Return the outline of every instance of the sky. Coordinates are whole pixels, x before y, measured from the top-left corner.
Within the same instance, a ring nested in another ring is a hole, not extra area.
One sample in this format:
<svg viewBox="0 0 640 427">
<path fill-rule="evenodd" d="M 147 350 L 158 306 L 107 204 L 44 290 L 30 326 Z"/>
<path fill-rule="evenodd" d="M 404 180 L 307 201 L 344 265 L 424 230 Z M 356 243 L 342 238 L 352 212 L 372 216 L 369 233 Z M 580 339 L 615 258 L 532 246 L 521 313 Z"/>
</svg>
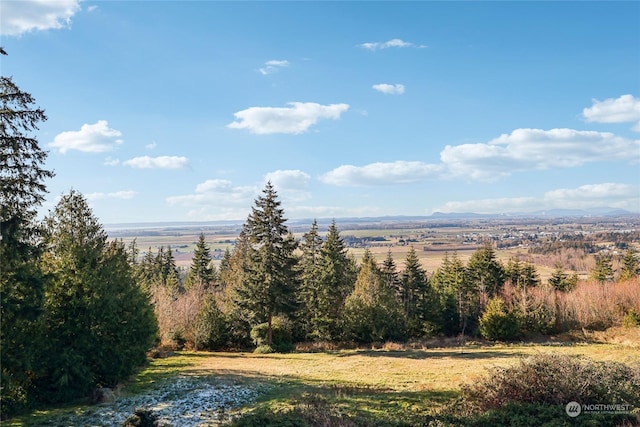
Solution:
<svg viewBox="0 0 640 427">
<path fill-rule="evenodd" d="M 71 189 L 82 192 L 103 224 L 140 222 L 244 220 L 268 180 L 275 186 L 287 218 L 326 218 L 430 215 L 435 212 L 509 213 L 606 207 L 640 212 L 640 2 L 381 2 L 291 2 L 3 0 L 0 4 L 0 43 L 9 55 L 1 57 L 1 72 L 34 97 L 48 116 L 35 135 L 48 154 L 46 165 L 57 175 L 46 183 L 49 193 L 42 210 L 46 213 Z"/>
</svg>

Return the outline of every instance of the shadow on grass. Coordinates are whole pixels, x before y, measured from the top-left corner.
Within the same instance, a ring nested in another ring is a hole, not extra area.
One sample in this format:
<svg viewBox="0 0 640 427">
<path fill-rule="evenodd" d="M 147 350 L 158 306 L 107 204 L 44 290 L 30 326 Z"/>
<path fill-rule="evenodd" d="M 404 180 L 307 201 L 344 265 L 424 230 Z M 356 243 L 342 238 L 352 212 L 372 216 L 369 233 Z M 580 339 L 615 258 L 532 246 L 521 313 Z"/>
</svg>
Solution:
<svg viewBox="0 0 640 427">
<path fill-rule="evenodd" d="M 504 350 L 475 350 L 471 349 L 462 351 L 449 349 L 445 350 L 433 349 L 435 350 L 369 350 L 350 352 L 336 352 L 332 354 L 338 357 L 358 356 L 377 357 L 387 357 L 411 359 L 448 358 L 476 360 L 502 358 L 514 358 L 528 354 L 522 351 Z"/>
</svg>

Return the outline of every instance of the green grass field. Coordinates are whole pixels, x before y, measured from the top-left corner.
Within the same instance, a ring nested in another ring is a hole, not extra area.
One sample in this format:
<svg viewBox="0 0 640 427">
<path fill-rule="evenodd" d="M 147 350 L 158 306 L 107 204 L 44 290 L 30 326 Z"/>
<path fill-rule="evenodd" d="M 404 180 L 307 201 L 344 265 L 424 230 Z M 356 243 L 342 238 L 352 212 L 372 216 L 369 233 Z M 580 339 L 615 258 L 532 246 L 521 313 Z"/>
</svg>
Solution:
<svg viewBox="0 0 640 427">
<path fill-rule="evenodd" d="M 564 354 L 588 356 L 594 360 L 617 361 L 634 364 L 640 363 L 640 353 L 637 347 L 609 344 L 535 344 L 476 346 L 472 344 L 462 350 L 458 347 L 411 350 L 397 349 L 393 345 L 377 350 L 346 350 L 309 353 L 271 354 L 235 353 L 179 352 L 172 356 L 153 360 L 124 386 L 122 395 L 138 394 L 151 386 L 183 375 L 203 377 L 260 387 L 263 391 L 255 403 L 237 411 L 246 411 L 254 408 L 285 409 L 310 399 L 319 399 L 346 414 L 419 424 L 425 415 L 432 414 L 458 397 L 461 383 L 472 382 L 492 367 L 513 365 L 525 356 L 543 352 L 556 352 Z M 80 401 L 73 405 L 41 410 L 6 423 L 11 426 L 28 425 L 53 425 L 45 421 L 53 415 L 72 412 L 80 413 L 87 408 Z"/>
</svg>

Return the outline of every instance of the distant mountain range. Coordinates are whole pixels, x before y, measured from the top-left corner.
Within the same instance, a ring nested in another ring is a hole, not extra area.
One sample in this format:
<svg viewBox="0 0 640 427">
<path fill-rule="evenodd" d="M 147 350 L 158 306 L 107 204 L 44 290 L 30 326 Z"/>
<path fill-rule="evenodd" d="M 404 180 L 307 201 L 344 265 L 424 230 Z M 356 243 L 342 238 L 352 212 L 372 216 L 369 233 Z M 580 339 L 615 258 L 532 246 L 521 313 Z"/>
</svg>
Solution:
<svg viewBox="0 0 640 427">
<path fill-rule="evenodd" d="M 520 219 L 533 218 L 537 219 L 550 218 L 587 218 L 633 216 L 640 216 L 640 213 L 626 210 L 606 207 L 587 209 L 555 209 L 543 211 L 494 214 L 482 214 L 470 212 L 459 212 L 447 213 L 437 212 L 427 216 L 405 216 L 401 215 L 376 217 L 353 217 L 335 218 L 337 224 L 390 224 L 420 222 L 483 219 Z M 246 220 L 226 220 L 222 221 L 191 221 L 169 222 L 128 223 L 108 224 L 104 225 L 106 230 L 167 229 L 178 229 L 235 228 L 240 228 Z M 303 219 L 288 219 L 287 224 L 293 227 L 306 227 L 312 222 L 314 218 L 305 218 Z M 329 218 L 317 218 L 318 226 L 328 226 L 335 219 Z"/>
<path fill-rule="evenodd" d="M 623 216 L 631 216 L 640 215 L 639 213 L 626 210 L 607 207 L 599 207 L 601 208 L 581 209 L 559 209 L 543 210 L 531 212 L 521 212 L 497 214 L 481 214 L 468 212 L 458 213 L 448 213 L 436 212 L 427 218 L 461 218 L 502 218 L 506 217 L 521 218 L 533 217 L 536 218 L 545 217 L 549 218 L 566 217 L 600 217 Z"/>
</svg>

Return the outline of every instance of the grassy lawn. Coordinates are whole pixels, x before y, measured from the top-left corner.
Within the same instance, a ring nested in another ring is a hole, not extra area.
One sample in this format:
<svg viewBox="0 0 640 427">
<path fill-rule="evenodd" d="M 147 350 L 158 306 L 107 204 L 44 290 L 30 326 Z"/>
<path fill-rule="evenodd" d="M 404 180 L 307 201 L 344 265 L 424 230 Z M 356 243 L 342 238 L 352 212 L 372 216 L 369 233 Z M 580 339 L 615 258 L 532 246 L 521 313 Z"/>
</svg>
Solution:
<svg viewBox="0 0 640 427">
<path fill-rule="evenodd" d="M 555 352 L 572 355 L 588 356 L 596 360 L 613 360 L 628 363 L 640 363 L 640 353 L 636 347 L 606 344 L 537 345 L 523 345 L 469 346 L 461 352 L 459 348 L 443 348 L 420 350 L 347 350 L 310 353 L 275 354 L 180 352 L 173 356 L 154 360 L 137 374 L 123 389 L 122 395 L 130 395 L 140 393 L 155 384 L 172 380 L 177 374 L 213 378 L 219 381 L 231 381 L 242 384 L 259 385 L 263 391 L 255 404 L 239 410 L 249 410 L 253 407 L 284 408 L 308 400 L 319 399 L 347 414 L 364 416 L 371 415 L 397 421 L 419 422 L 424 415 L 432 413 L 459 396 L 459 384 L 473 380 L 486 372 L 487 367 L 514 365 L 521 357 L 541 352 Z M 57 413 L 79 412 L 87 408 L 81 401 L 74 405 L 40 410 L 21 418 L 10 421 L 2 425 L 50 425 L 43 421 Z"/>
</svg>

